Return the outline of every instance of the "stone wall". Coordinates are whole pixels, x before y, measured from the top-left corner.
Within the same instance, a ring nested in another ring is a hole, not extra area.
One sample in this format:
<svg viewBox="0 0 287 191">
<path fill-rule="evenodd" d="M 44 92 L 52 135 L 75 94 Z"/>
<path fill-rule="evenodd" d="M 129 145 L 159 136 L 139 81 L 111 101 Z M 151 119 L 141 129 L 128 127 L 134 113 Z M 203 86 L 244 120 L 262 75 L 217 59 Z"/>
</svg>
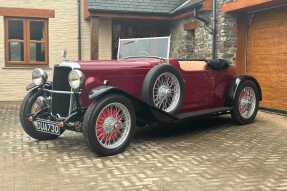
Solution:
<svg viewBox="0 0 287 191">
<path fill-rule="evenodd" d="M 172 23 L 171 28 L 171 53 L 171 57 L 176 58 L 188 59 L 192 58 L 194 49 L 194 38 L 195 36 L 193 31 L 185 31 L 184 28 L 184 22 L 180 21 L 175 21 L 177 22 Z"/>
<path fill-rule="evenodd" d="M 187 18 L 185 19 L 173 22 L 171 26 L 171 35 L 172 39 L 171 50 L 171 56 L 174 57 L 188 59 L 208 59 L 212 58 L 212 35 L 204 24 L 200 23 L 199 27 L 192 31 L 184 31 L 184 24 L 188 23 L 194 20 L 193 18 Z M 231 1 L 229 0 L 217 0 L 217 33 L 217 57 L 226 59 L 233 62 L 235 58 L 236 51 L 237 31 L 236 19 L 234 16 L 221 12 L 221 7 L 223 3 Z M 212 27 L 212 11 L 206 11 L 201 13 L 197 16 L 207 19 L 210 23 L 209 27 Z"/>
<path fill-rule="evenodd" d="M 233 15 L 224 13 L 220 10 L 223 3 L 226 3 L 232 1 L 230 0 L 218 0 L 218 10 L 219 8 L 217 20 L 218 24 L 217 31 L 218 29 L 217 44 L 217 55 L 219 58 L 223 58 L 233 62 L 235 61 L 237 44 L 237 20 L 235 16 Z"/>
</svg>

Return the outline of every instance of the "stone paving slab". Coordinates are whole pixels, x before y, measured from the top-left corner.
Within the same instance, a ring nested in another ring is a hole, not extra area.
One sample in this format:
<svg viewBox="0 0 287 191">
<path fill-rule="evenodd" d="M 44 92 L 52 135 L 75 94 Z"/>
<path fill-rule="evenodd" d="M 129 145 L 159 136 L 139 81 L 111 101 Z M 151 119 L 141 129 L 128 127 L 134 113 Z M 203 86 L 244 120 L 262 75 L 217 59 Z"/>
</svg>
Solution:
<svg viewBox="0 0 287 191">
<path fill-rule="evenodd" d="M 153 129 L 139 129 L 134 140 L 126 152 L 116 156 L 101 158 L 90 152 L 81 134 L 72 132 L 65 132 L 63 136 L 56 140 L 39 142 L 27 136 L 20 127 L 18 116 L 19 104 L 0 104 L 0 191 L 54 191 L 59 190 L 63 191 L 84 190 L 126 191 L 143 190 L 149 191 L 230 190 L 287 190 L 287 117 L 260 112 L 256 123 L 245 126 L 238 126 L 233 124 L 229 117 L 212 118 L 207 120 L 187 121 L 174 127 L 160 127 Z"/>
</svg>

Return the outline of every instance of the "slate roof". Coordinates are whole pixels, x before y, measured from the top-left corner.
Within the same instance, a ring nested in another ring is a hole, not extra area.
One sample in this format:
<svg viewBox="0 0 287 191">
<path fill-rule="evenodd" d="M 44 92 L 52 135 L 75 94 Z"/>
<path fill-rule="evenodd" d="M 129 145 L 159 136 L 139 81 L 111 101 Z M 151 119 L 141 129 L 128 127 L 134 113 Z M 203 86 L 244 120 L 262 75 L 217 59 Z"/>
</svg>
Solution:
<svg viewBox="0 0 287 191">
<path fill-rule="evenodd" d="M 125 12 L 149 14 L 165 14 L 167 15 L 176 13 L 181 11 L 184 9 L 199 5 L 202 1 L 203 0 L 88 0 L 88 7 L 90 11 L 96 10 L 94 11 L 113 12 Z"/>
</svg>

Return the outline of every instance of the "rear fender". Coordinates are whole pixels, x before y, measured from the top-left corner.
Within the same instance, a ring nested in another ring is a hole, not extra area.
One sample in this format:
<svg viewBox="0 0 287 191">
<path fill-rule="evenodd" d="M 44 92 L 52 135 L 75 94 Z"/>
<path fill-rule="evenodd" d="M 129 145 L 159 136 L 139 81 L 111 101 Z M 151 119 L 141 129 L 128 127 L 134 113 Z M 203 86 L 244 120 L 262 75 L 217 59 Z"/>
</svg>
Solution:
<svg viewBox="0 0 287 191">
<path fill-rule="evenodd" d="M 106 96 L 113 94 L 119 94 L 124 96 L 128 98 L 132 103 L 134 107 L 136 114 L 137 120 L 140 122 L 147 124 L 152 124 L 156 122 L 167 123 L 176 122 L 177 118 L 169 114 L 154 107 L 149 105 L 138 98 L 129 94 L 129 93 L 115 87 L 109 86 L 101 86 L 91 90 L 91 91 L 89 95 L 90 100 L 95 101 L 96 101 Z"/>
<path fill-rule="evenodd" d="M 235 77 L 231 82 L 229 86 L 228 90 L 226 94 L 225 102 L 225 106 L 232 107 L 234 104 L 235 97 L 238 90 L 238 88 L 242 82 L 249 80 L 254 82 L 257 86 L 259 91 L 259 99 L 261 102 L 262 98 L 262 91 L 260 85 L 256 79 L 254 77 L 246 75 L 242 75 Z"/>
</svg>

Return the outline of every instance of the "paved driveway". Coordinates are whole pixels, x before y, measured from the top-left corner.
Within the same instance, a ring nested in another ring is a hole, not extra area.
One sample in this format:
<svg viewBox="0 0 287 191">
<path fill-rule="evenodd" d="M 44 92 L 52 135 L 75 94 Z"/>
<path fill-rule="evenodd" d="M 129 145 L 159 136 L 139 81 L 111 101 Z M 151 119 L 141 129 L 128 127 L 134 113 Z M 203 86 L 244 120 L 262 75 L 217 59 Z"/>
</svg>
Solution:
<svg viewBox="0 0 287 191">
<path fill-rule="evenodd" d="M 260 113 L 256 123 L 245 126 L 235 126 L 226 116 L 221 118 L 186 122 L 173 128 L 142 129 L 138 131 L 135 139 L 125 153 L 113 157 L 99 158 L 89 151 L 81 134 L 70 132 L 65 132 L 64 136 L 54 141 L 38 142 L 28 137 L 19 126 L 18 115 L 19 106 L 11 104 L 0 104 L 0 191 L 21 191 L 82 190 L 145 190 L 149 191 L 158 190 L 166 191 L 197 190 L 287 190 L 287 118 L 276 115 Z"/>
</svg>

